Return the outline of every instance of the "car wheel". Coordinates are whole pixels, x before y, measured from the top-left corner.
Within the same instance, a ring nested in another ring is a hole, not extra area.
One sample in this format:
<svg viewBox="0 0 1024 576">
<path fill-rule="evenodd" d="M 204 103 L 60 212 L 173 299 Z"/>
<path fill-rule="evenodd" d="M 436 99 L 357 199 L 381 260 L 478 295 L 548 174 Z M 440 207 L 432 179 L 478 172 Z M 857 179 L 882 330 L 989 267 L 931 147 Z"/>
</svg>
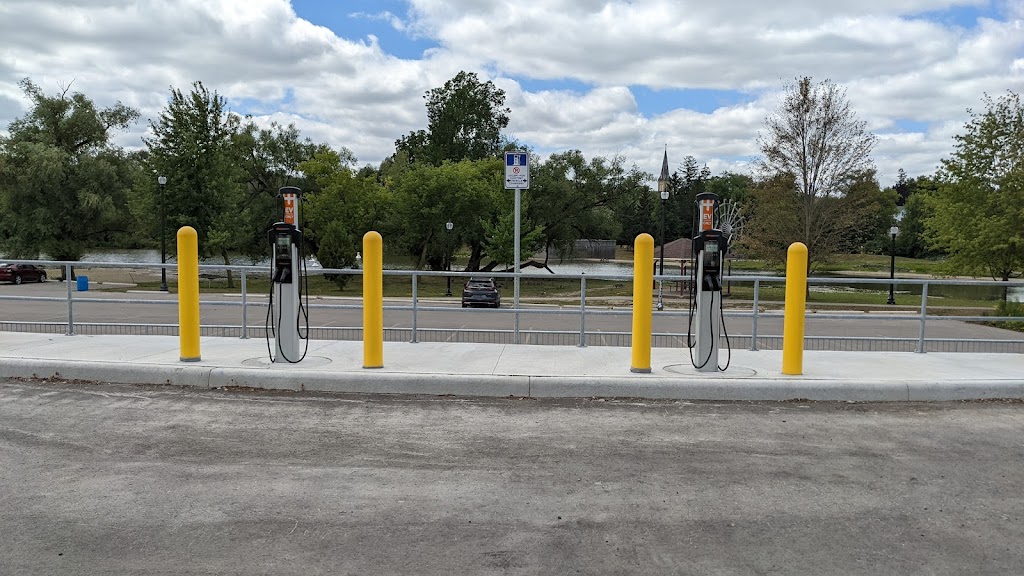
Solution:
<svg viewBox="0 0 1024 576">
<path fill-rule="evenodd" d="M 45 273 L 41 273 L 39 276 L 37 281 L 40 283 L 42 283 L 46 281 L 47 279 L 47 277 Z"/>
<path fill-rule="evenodd" d="M 14 284 L 18 285 L 22 284 L 22 279 L 20 275 L 15 275 L 14 278 Z"/>
<path fill-rule="evenodd" d="M 462 308 L 466 308 L 468 305 L 464 302 L 460 305 L 462 305 Z"/>
</svg>

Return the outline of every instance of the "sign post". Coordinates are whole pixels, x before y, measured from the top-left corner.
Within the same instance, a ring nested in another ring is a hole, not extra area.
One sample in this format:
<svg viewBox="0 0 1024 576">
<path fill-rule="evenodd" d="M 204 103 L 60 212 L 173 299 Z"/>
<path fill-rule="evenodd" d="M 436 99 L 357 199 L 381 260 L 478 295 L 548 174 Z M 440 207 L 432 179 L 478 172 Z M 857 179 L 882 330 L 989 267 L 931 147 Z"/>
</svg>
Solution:
<svg viewBox="0 0 1024 576">
<path fill-rule="evenodd" d="M 521 190 L 529 189 L 529 154 L 523 151 L 505 152 L 505 189 L 511 189 L 515 190 L 514 239 L 514 258 L 515 262 L 514 279 L 514 340 L 517 345 L 521 342 L 519 333 L 520 323 L 519 306 L 521 261 L 520 246 L 521 232 L 520 228 L 521 206 Z"/>
</svg>

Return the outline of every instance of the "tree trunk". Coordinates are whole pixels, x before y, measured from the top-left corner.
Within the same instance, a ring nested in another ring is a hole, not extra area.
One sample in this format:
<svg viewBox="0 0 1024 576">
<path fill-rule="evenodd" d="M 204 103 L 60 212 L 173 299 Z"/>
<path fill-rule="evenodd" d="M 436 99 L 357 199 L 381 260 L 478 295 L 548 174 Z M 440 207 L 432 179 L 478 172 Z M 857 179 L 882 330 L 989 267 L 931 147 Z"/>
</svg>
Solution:
<svg viewBox="0 0 1024 576">
<path fill-rule="evenodd" d="M 234 288 L 233 274 L 233 270 L 227 269 L 227 284 L 228 288 Z M 222 257 L 225 265 L 230 265 L 230 258 L 226 249 L 222 249 Z"/>
<path fill-rule="evenodd" d="M 480 271 L 480 267 L 483 251 L 482 243 L 472 243 L 470 255 L 465 271 L 468 272 L 475 272 Z"/>
</svg>

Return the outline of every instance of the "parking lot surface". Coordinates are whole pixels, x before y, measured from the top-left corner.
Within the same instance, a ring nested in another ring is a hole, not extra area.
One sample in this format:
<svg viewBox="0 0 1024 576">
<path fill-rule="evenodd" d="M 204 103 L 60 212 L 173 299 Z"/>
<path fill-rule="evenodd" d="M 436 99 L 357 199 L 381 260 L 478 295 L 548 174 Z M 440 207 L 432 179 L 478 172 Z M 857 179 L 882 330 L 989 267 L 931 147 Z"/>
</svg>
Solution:
<svg viewBox="0 0 1024 576">
<path fill-rule="evenodd" d="M 480 399 L 416 396 L 365 396 L 6 380 L 0 383 L 0 566 L 9 574 L 1024 574 L 1024 405 L 1013 402 L 939 403 L 722 403 L 685 401 Z"/>
</svg>

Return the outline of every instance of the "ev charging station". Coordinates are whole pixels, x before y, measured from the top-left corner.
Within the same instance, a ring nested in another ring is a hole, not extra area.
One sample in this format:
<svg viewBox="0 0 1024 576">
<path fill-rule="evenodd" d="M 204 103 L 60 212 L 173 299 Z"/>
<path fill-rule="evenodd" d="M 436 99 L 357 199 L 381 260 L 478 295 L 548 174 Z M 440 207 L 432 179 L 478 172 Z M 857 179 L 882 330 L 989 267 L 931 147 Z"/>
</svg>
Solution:
<svg viewBox="0 0 1024 576">
<path fill-rule="evenodd" d="M 303 236 L 299 226 L 299 203 L 301 199 L 301 189 L 289 186 L 280 189 L 279 196 L 283 200 L 284 220 L 273 224 L 268 231 L 268 240 L 272 247 L 272 272 L 270 296 L 266 322 L 268 350 L 272 363 L 298 363 L 305 357 L 305 350 L 300 355 L 299 341 L 305 338 L 308 350 L 308 315 L 300 297 L 300 289 L 305 277 L 299 266 L 305 262 L 302 247 Z M 272 333 L 275 341 L 275 351 L 271 354 L 269 340 Z M 300 330 L 300 321 L 304 317 L 306 327 L 305 336 Z"/>
<path fill-rule="evenodd" d="M 723 262 L 729 246 L 727 234 L 718 228 L 717 211 L 719 200 L 717 195 L 712 193 L 701 193 L 696 196 L 698 235 L 692 239 L 692 251 L 695 262 L 693 270 L 689 326 L 687 342 L 692 365 L 700 372 L 712 372 L 723 371 L 728 368 L 728 360 L 724 368 L 719 365 L 719 339 L 724 328 L 724 320 L 722 310 L 722 284 Z M 728 336 L 726 332 L 726 341 L 728 347 Z"/>
</svg>

